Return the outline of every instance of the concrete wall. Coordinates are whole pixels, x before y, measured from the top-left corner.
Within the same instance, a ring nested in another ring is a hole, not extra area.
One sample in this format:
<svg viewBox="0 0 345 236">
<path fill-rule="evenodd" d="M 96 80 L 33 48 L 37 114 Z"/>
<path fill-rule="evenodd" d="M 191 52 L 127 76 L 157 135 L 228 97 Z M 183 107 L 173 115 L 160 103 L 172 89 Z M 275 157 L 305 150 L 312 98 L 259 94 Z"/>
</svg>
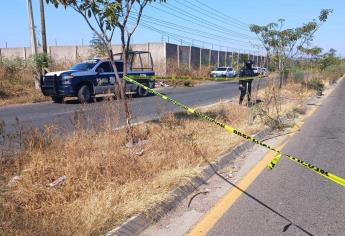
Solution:
<svg viewBox="0 0 345 236">
<path fill-rule="evenodd" d="M 232 66 L 233 65 L 232 62 L 233 64 L 232 52 L 227 52 L 226 55 L 226 66 Z"/>
<path fill-rule="evenodd" d="M 25 58 L 26 56 L 26 48 L 4 48 L 2 49 L 1 50 L 1 55 L 2 57 L 11 58 L 18 57 Z"/>
<path fill-rule="evenodd" d="M 50 47 L 49 48 L 48 53 L 55 61 L 71 63 L 72 62 L 76 62 L 78 59 L 78 54 L 77 56 L 78 48 L 77 46 L 52 46 Z"/>
<path fill-rule="evenodd" d="M 28 59 L 32 54 L 31 52 L 31 48 L 25 47 L 21 48 L 0 48 L 0 56 L 8 58 L 14 58 L 19 57 L 24 59 Z M 41 52 L 42 52 L 42 48 L 39 48 L 38 51 Z"/>
<path fill-rule="evenodd" d="M 190 46 L 179 46 L 179 65 L 177 66 L 189 66 L 190 64 Z"/>
<path fill-rule="evenodd" d="M 226 52 L 222 51 L 219 51 L 219 64 L 217 65 L 221 66 L 225 66 L 225 60 Z"/>
<path fill-rule="evenodd" d="M 204 66 L 208 66 L 210 63 L 210 50 L 208 49 L 202 49 L 201 52 L 201 65 Z"/>
<path fill-rule="evenodd" d="M 149 43 L 148 46 L 148 51 L 150 51 L 153 59 L 154 69 L 157 75 L 162 75 L 166 74 L 166 55 L 165 44 L 159 43 Z"/>
<path fill-rule="evenodd" d="M 191 47 L 191 68 L 194 69 L 199 69 L 200 67 L 200 54 L 201 56 L 200 51 L 201 51 L 200 48 L 195 47 Z"/>
<path fill-rule="evenodd" d="M 203 66 L 237 66 L 237 53 L 198 48 L 199 47 L 184 46 L 168 43 L 147 43 L 145 44 L 135 44 L 131 45 L 131 50 L 150 51 L 152 56 L 155 71 L 157 75 L 164 75 L 172 72 L 179 67 L 186 67 L 192 69 L 197 69 Z M 48 52 L 55 61 L 72 63 L 86 59 L 93 56 L 92 48 L 89 46 L 83 46 L 79 45 L 77 46 L 51 46 L 48 48 Z M 30 48 L 2 48 L 0 51 L 0 56 L 9 58 L 20 57 L 26 59 L 30 57 L 31 53 Z M 256 64 L 261 65 L 261 60 L 263 64 L 264 58 L 263 56 L 249 55 L 254 60 Z M 113 52 L 117 53 L 121 52 L 121 45 L 113 45 Z M 143 57 L 142 62 L 144 66 L 149 65 L 150 59 Z M 249 54 L 240 54 L 240 63 L 242 63 L 243 58 L 247 58 Z M 42 52 L 41 47 L 38 51 Z"/>
<path fill-rule="evenodd" d="M 168 73 L 169 74 L 174 72 L 178 66 L 179 62 L 179 46 L 174 44 L 167 43 L 166 46 L 165 51 L 165 55 L 170 55 L 166 57 L 165 67 L 166 65 L 166 73 Z M 164 72 L 163 74 L 165 74 Z"/>
<path fill-rule="evenodd" d="M 218 52 L 219 51 L 211 50 L 210 61 L 210 65 L 213 66 L 218 66 Z"/>
</svg>

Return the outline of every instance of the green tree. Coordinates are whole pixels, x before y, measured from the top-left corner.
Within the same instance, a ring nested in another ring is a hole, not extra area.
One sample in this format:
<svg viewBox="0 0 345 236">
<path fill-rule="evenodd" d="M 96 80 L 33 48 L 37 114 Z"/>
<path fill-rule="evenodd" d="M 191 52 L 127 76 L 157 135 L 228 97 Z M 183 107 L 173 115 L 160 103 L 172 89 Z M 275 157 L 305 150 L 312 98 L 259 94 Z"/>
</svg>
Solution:
<svg viewBox="0 0 345 236">
<path fill-rule="evenodd" d="M 105 47 L 103 41 L 99 39 L 97 35 L 94 34 L 92 39 L 90 41 L 91 50 L 92 56 L 100 57 L 104 57 L 107 56 L 107 48 Z"/>
<path fill-rule="evenodd" d="M 47 3 L 52 3 L 57 7 L 62 6 L 71 8 L 80 14 L 94 34 L 99 38 L 105 47 L 114 69 L 116 80 L 116 92 L 118 96 L 121 99 L 126 116 L 127 137 L 129 138 L 129 142 L 133 142 L 133 133 L 131 127 L 131 113 L 125 94 L 125 83 L 120 77 L 114 61 L 112 47 L 111 43 L 116 29 L 120 29 L 120 37 L 122 45 L 122 51 L 124 62 L 124 75 L 127 75 L 128 62 L 127 60 L 130 47 L 131 38 L 136 30 L 140 22 L 144 8 L 149 4 L 157 0 L 46 0 Z M 167 0 L 159 0 L 159 2 L 164 2 Z"/>
<path fill-rule="evenodd" d="M 299 49 L 301 53 L 305 54 L 308 58 L 310 67 L 312 70 L 313 66 L 313 63 L 319 58 L 321 53 L 322 53 L 323 49 L 319 47 L 308 48 L 300 47 Z"/>
<path fill-rule="evenodd" d="M 319 59 L 320 68 L 321 70 L 325 70 L 326 68 L 331 66 L 334 65 L 341 63 L 341 58 L 337 57 L 336 54 L 336 50 L 332 48 L 327 53 L 323 54 L 320 60 Z"/>
<path fill-rule="evenodd" d="M 256 34 L 263 45 L 265 49 L 267 54 L 267 58 L 272 57 L 276 63 L 280 74 L 280 80 L 279 87 L 281 88 L 283 81 L 285 68 L 288 61 L 296 57 L 300 53 L 300 49 L 304 47 L 302 46 L 308 45 L 312 42 L 315 34 L 322 25 L 328 20 L 329 14 L 334 11 L 330 9 L 322 9 L 317 21 L 315 19 L 299 27 L 283 29 L 285 20 L 283 19 L 279 19 L 278 22 L 274 22 L 263 26 L 261 26 L 254 24 L 250 25 L 250 30 Z"/>
</svg>

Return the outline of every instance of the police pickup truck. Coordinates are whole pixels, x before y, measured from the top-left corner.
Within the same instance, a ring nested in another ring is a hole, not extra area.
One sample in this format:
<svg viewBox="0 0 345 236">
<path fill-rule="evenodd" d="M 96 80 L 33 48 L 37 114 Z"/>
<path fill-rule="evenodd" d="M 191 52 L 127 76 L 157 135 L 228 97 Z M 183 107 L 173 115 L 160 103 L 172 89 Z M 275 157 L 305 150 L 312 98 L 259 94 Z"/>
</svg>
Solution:
<svg viewBox="0 0 345 236">
<path fill-rule="evenodd" d="M 84 61 L 71 67 L 69 70 L 64 71 L 50 72 L 44 75 L 41 79 L 41 90 L 45 96 L 50 96 L 55 103 L 62 103 L 65 97 L 78 97 L 80 103 L 88 103 L 92 101 L 97 97 L 114 96 L 115 94 L 115 77 L 114 70 L 109 59 L 101 59 L 97 58 Z M 133 68 L 133 63 L 129 63 L 128 76 L 140 78 L 139 82 L 151 88 L 154 88 L 155 82 L 152 78 L 155 74 L 152 67 L 148 68 L 141 67 L 139 68 Z M 147 96 L 149 92 L 136 85 L 124 81 L 127 94 L 135 94 L 139 96 Z M 115 60 L 115 64 L 117 68 L 120 78 L 122 78 L 124 64 L 122 60 Z M 140 55 L 144 52 L 137 53 L 139 52 L 132 53 L 132 60 L 135 55 Z M 149 58 L 152 60 L 149 53 Z"/>
</svg>

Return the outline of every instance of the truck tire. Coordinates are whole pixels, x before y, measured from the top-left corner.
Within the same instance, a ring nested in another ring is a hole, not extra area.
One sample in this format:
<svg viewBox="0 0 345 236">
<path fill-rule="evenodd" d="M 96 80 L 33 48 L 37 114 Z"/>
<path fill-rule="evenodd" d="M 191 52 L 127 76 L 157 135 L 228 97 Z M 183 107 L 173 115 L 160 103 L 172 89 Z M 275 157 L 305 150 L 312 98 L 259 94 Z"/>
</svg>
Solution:
<svg viewBox="0 0 345 236">
<path fill-rule="evenodd" d="M 80 87 L 78 91 L 78 97 L 79 101 L 81 104 L 90 103 L 92 100 L 92 94 L 90 89 L 89 86 L 85 85 L 84 85 Z"/>
<path fill-rule="evenodd" d="M 139 87 L 138 86 L 137 91 L 138 96 L 143 97 L 148 96 L 149 92 L 141 87 Z"/>
<path fill-rule="evenodd" d="M 51 97 L 54 103 L 63 103 L 64 101 L 64 97 L 62 96 L 53 96 Z"/>
</svg>

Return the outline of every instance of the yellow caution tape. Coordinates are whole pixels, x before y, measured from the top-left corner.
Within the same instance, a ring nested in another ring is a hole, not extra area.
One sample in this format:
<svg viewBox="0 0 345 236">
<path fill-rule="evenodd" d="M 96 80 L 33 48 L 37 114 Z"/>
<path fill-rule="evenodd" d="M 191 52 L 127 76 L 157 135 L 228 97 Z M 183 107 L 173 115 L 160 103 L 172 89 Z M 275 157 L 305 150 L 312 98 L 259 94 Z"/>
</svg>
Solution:
<svg viewBox="0 0 345 236">
<path fill-rule="evenodd" d="M 277 155 L 269 162 L 268 167 L 268 168 L 272 170 L 277 164 L 280 160 L 282 155 L 280 153 Z"/>
<path fill-rule="evenodd" d="M 269 168 L 272 169 L 279 161 L 282 156 L 287 157 L 287 159 L 292 161 L 306 168 L 311 170 L 328 179 L 344 187 L 345 187 L 345 179 L 335 175 L 311 164 L 295 157 L 287 154 L 285 154 L 280 151 L 249 135 L 247 135 L 226 124 L 220 122 L 213 118 L 199 112 L 179 102 L 148 87 L 140 83 L 129 77 L 125 76 L 122 78 L 126 81 L 136 85 L 161 98 L 185 110 L 189 113 L 215 124 L 226 130 L 227 132 L 236 134 L 237 135 L 243 137 L 243 138 L 259 145 L 277 153 L 277 155 L 269 164 Z"/>
<path fill-rule="evenodd" d="M 233 81 L 250 80 L 254 80 L 258 79 L 267 78 L 267 76 L 263 76 L 247 77 L 237 77 L 227 78 L 221 77 L 217 78 L 209 77 L 175 77 L 177 78 L 170 77 L 154 76 L 150 76 L 143 74 L 139 74 L 137 75 L 129 75 L 126 77 L 132 78 L 130 79 L 141 80 L 149 79 L 162 80 L 170 81 L 177 80 L 197 80 L 202 81 L 202 80 L 221 81 Z"/>
</svg>

